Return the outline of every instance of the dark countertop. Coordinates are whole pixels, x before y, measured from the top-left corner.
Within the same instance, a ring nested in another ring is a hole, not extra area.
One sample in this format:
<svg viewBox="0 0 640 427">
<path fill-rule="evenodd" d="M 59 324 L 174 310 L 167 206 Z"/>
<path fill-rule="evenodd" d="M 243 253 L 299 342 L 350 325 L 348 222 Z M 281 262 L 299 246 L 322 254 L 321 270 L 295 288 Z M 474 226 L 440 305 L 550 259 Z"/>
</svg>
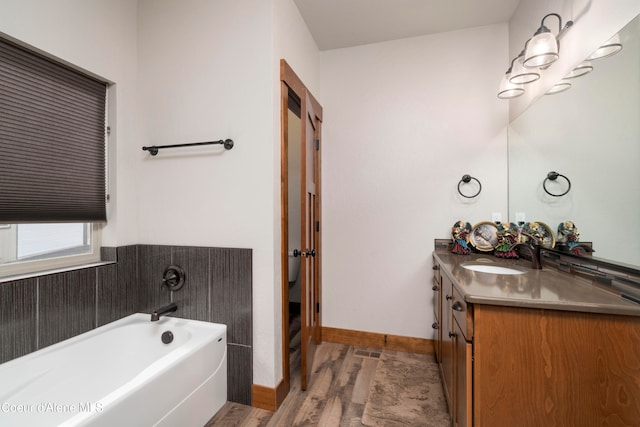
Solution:
<svg viewBox="0 0 640 427">
<path fill-rule="evenodd" d="M 443 250 L 437 250 L 432 253 L 441 265 L 441 273 L 449 277 L 468 303 L 584 312 L 623 315 L 640 316 L 640 305 L 621 297 L 617 294 L 593 285 L 592 281 L 548 267 L 538 270 L 531 269 L 531 263 L 526 260 L 508 260 L 481 254 L 459 255 Z M 466 263 L 484 263 L 512 267 L 527 271 L 525 274 L 511 275 L 502 275 L 473 271 L 460 266 Z"/>
</svg>

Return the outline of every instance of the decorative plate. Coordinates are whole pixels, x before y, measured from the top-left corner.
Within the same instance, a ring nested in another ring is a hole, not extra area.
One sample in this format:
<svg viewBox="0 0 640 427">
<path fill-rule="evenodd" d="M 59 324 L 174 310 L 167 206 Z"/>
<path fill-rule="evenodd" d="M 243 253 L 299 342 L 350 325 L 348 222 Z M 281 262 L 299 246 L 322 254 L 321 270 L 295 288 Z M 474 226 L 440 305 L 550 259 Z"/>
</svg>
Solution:
<svg viewBox="0 0 640 427">
<path fill-rule="evenodd" d="M 488 252 L 494 250 L 498 243 L 498 238 L 497 236 L 498 228 L 495 223 L 486 221 L 488 222 L 481 222 L 474 225 L 469 236 L 469 241 L 478 251 Z"/>
<path fill-rule="evenodd" d="M 544 248 L 550 249 L 554 247 L 556 242 L 555 234 L 551 228 L 547 225 L 541 222 L 532 222 L 528 224 L 530 229 L 535 230 L 539 233 L 542 238 L 541 245 Z"/>
</svg>

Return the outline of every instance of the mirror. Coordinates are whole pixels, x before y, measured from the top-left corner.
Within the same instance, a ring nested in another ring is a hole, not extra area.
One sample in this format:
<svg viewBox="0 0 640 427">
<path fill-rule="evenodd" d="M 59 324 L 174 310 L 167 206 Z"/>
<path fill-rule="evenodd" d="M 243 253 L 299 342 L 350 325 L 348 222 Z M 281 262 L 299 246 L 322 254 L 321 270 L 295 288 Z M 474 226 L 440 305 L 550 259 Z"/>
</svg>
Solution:
<svg viewBox="0 0 640 427">
<path fill-rule="evenodd" d="M 640 269 L 640 15 L 618 32 L 623 48 L 613 56 L 592 61 L 593 71 L 583 76 L 567 80 L 572 84 L 572 88 L 563 92 L 543 96 L 510 124 L 508 132 L 509 202 L 509 217 L 513 221 L 524 213 L 527 222 L 540 221 L 556 231 L 559 224 L 569 220 L 574 222 L 580 234 L 580 241 L 593 243 L 594 257 Z M 551 171 L 564 175 L 570 180 L 571 187 L 565 179 L 545 180 Z M 547 194 L 545 187 L 551 194 L 561 194 L 570 189 L 565 195 L 557 197 Z"/>
</svg>

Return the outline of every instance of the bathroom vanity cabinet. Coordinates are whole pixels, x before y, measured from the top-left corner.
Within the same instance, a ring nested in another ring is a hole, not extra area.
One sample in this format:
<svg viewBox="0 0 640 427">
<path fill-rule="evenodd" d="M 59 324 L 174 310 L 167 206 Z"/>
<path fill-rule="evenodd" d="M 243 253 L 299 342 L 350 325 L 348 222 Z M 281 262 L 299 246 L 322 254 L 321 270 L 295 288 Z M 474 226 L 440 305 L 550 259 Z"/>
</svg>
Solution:
<svg viewBox="0 0 640 427">
<path fill-rule="evenodd" d="M 473 352 L 471 340 L 472 324 L 470 329 L 467 320 L 472 316 L 467 316 L 468 306 L 447 275 L 441 273 L 440 266 L 434 263 L 434 282 L 438 280 L 437 286 L 440 291 L 434 291 L 434 298 L 441 298 L 437 304 L 440 308 L 440 320 L 433 325 L 436 330 L 436 358 L 439 364 L 445 397 L 448 403 L 451 418 L 454 426 L 471 426 L 472 385 L 471 381 Z M 436 300 L 433 305 L 436 307 Z"/>
<path fill-rule="evenodd" d="M 434 255 L 434 284 L 438 283 L 441 309 L 436 336 L 436 354 L 453 425 L 482 427 L 487 426 L 637 426 L 640 421 L 640 307 L 632 307 L 622 300 L 620 307 L 621 314 L 610 313 L 614 308 L 600 289 L 594 289 L 594 295 L 585 295 L 584 311 L 577 310 L 576 306 L 555 308 L 543 302 L 550 288 L 539 288 L 539 281 L 565 280 L 563 286 L 583 286 L 579 293 L 586 293 L 584 283 L 561 275 L 559 279 L 548 279 L 554 272 L 532 272 L 530 278 L 520 277 L 519 288 L 525 291 L 511 300 L 500 294 L 499 285 L 492 289 L 490 281 L 481 284 L 484 294 L 478 296 L 477 274 L 464 271 Z M 532 300 L 527 304 L 525 296 Z"/>
</svg>

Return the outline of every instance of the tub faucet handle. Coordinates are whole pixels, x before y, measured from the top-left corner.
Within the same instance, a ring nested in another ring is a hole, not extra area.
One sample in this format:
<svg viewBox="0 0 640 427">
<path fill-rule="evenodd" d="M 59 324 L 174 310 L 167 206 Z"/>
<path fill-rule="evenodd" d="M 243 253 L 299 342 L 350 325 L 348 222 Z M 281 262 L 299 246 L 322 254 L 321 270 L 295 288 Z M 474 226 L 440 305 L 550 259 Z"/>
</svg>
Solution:
<svg viewBox="0 0 640 427">
<path fill-rule="evenodd" d="M 185 284 L 186 276 L 184 269 L 177 265 L 170 265 L 164 270 L 163 277 L 160 288 L 166 287 L 172 291 L 177 291 L 181 289 Z"/>
</svg>

